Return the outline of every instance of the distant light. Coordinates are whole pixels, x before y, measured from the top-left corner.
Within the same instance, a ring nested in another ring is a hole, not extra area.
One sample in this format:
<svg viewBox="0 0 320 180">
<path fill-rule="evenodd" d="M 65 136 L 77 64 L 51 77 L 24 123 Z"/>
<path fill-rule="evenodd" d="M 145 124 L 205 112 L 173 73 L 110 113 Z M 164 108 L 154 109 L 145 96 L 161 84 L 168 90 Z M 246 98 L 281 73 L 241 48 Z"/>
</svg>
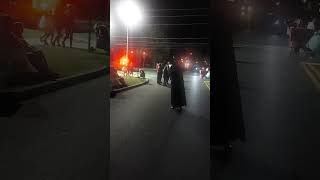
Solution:
<svg viewBox="0 0 320 180">
<path fill-rule="evenodd" d="M 241 10 L 245 10 L 245 6 L 243 6 L 242 5 Z"/>
<path fill-rule="evenodd" d="M 241 12 L 241 15 L 244 16 L 245 14 L 245 12 Z"/>
<path fill-rule="evenodd" d="M 131 51 L 131 54 L 135 53 L 133 52 L 135 51 Z"/>
<path fill-rule="evenodd" d="M 118 8 L 118 13 L 121 19 L 125 24 L 125 25 L 129 26 L 133 26 L 138 24 L 142 19 L 142 15 L 140 7 L 135 3 L 132 1 L 124 1 Z"/>
<path fill-rule="evenodd" d="M 277 3 L 276 1 L 276 5 L 279 6 L 280 4 L 279 0 Z"/>
</svg>

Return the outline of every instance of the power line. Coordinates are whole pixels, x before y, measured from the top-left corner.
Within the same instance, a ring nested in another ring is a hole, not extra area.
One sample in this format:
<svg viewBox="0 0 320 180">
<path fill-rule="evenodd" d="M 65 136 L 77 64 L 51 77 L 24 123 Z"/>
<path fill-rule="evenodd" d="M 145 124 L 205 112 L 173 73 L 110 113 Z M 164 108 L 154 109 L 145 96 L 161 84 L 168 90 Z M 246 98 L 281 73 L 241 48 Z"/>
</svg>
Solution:
<svg viewBox="0 0 320 180">
<path fill-rule="evenodd" d="M 208 44 L 177 44 L 169 45 L 171 44 L 162 45 L 158 44 L 160 45 L 147 45 L 137 44 L 133 44 L 135 45 L 130 45 L 130 48 L 164 48 L 177 47 L 181 48 L 196 47 L 209 48 Z M 113 46 L 120 46 L 125 47 L 126 45 L 126 43 L 119 43 L 117 44 L 113 44 Z"/>
<path fill-rule="evenodd" d="M 171 37 L 166 38 L 168 37 L 129 37 L 129 39 L 152 39 L 159 40 L 166 39 L 170 40 L 168 39 L 175 40 L 207 40 L 210 39 L 206 37 L 192 38 L 187 38 Z M 126 36 L 111 36 L 111 38 L 126 38 Z"/>
<path fill-rule="evenodd" d="M 198 15 L 170 15 L 166 16 L 164 15 L 160 16 L 162 15 L 158 16 L 150 16 L 148 17 L 155 18 L 178 18 L 193 17 L 207 17 L 209 16 L 204 14 L 200 14 Z"/>
<path fill-rule="evenodd" d="M 187 11 L 202 10 L 207 10 L 210 8 L 188 8 L 190 9 L 184 8 L 186 9 L 150 9 L 145 11 Z"/>
<path fill-rule="evenodd" d="M 210 23 L 196 23 L 182 24 L 166 24 L 162 23 L 164 24 L 146 24 L 144 25 L 151 26 L 187 26 L 202 25 L 207 25 Z"/>
<path fill-rule="evenodd" d="M 169 44 L 178 45 L 208 45 L 208 43 L 202 43 L 192 42 L 186 43 L 170 42 L 139 42 L 135 41 L 133 42 L 128 43 L 130 44 L 134 44 L 149 45 L 156 45 L 160 44 L 164 45 L 166 44 L 169 45 L 167 44 L 171 45 Z M 116 42 L 124 44 L 126 45 L 126 42 L 122 41 L 118 41 Z"/>
</svg>

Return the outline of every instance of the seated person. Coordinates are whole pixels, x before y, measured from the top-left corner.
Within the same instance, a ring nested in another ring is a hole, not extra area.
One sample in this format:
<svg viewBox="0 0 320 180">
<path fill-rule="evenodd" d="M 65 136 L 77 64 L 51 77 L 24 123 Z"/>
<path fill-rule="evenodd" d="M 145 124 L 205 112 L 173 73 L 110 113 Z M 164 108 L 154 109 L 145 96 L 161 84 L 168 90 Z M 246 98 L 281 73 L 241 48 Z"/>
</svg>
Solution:
<svg viewBox="0 0 320 180">
<path fill-rule="evenodd" d="M 29 61 L 26 51 L 23 47 L 21 43 L 18 42 L 16 37 L 12 33 L 12 27 L 13 23 L 11 18 L 7 15 L 0 15 L 0 40 L 1 38 L 0 45 L 0 61 L 2 68 L 5 68 L 10 74 L 6 79 L 6 84 L 10 86 L 11 85 L 28 85 L 42 82 L 48 80 L 48 76 L 44 74 L 39 72 Z"/>
<path fill-rule="evenodd" d="M 140 78 L 146 79 L 145 78 L 145 72 L 142 70 L 140 70 Z"/>
<path fill-rule="evenodd" d="M 13 24 L 12 32 L 15 37 L 17 42 L 26 52 L 29 60 L 32 65 L 40 72 L 44 74 L 47 74 L 50 79 L 55 79 L 59 77 L 58 74 L 55 73 L 50 70 L 45 57 L 42 51 L 32 46 L 24 39 L 23 34 L 24 28 L 22 23 L 18 22 L 17 22 Z"/>
</svg>

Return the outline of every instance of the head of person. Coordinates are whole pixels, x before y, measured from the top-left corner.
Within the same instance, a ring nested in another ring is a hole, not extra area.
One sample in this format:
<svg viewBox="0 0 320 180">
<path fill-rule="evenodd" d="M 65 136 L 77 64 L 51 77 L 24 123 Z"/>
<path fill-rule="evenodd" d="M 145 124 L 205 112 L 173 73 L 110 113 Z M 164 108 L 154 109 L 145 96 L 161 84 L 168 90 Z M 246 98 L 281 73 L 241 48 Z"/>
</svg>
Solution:
<svg viewBox="0 0 320 180">
<path fill-rule="evenodd" d="M 12 20 L 10 16 L 6 14 L 0 14 L 0 33 L 3 34 L 7 34 L 11 32 L 12 26 Z"/>
<path fill-rule="evenodd" d="M 14 22 L 16 23 L 13 23 L 12 29 L 12 33 L 17 36 L 21 38 L 23 37 L 24 27 L 23 23 L 19 22 Z"/>
<path fill-rule="evenodd" d="M 69 9 L 73 8 L 72 7 L 72 4 L 68 3 L 70 4 L 66 4 L 66 8 Z"/>
</svg>

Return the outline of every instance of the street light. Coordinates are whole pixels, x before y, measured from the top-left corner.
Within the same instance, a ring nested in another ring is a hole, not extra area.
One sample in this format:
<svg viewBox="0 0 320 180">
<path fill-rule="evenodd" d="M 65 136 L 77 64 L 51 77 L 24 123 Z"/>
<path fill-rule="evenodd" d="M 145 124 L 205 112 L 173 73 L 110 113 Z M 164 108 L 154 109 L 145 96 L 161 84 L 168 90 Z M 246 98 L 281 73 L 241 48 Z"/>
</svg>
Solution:
<svg viewBox="0 0 320 180">
<path fill-rule="evenodd" d="M 145 67 L 145 63 L 146 53 L 147 52 L 143 51 L 143 69 Z"/>
<path fill-rule="evenodd" d="M 141 11 L 139 7 L 134 1 L 130 0 L 126 0 L 120 4 L 117 10 L 120 18 L 122 20 L 126 27 L 127 38 L 126 47 L 126 58 L 128 58 L 129 40 L 129 28 L 130 28 L 138 24 L 142 19 L 142 15 Z"/>
</svg>

